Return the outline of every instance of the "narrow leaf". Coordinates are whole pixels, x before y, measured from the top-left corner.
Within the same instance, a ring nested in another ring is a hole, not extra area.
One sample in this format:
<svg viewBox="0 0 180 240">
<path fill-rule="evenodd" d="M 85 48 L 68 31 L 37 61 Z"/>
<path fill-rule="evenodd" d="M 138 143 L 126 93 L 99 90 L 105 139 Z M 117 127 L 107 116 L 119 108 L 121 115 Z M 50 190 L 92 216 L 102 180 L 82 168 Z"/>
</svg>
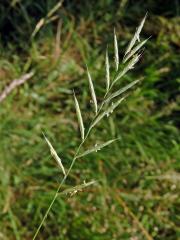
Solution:
<svg viewBox="0 0 180 240">
<path fill-rule="evenodd" d="M 124 87 L 113 93 L 105 100 L 105 102 L 109 102 L 109 101 L 125 92 L 129 89 L 131 88 L 139 82 L 141 80 L 136 80 L 128 84 Z"/>
<path fill-rule="evenodd" d="M 136 30 L 136 31 L 126 50 L 125 55 L 126 56 L 131 50 L 135 44 L 137 40 L 140 41 L 140 34 L 146 19 L 147 15 L 147 13 L 145 16 Z"/>
<path fill-rule="evenodd" d="M 81 113 L 80 109 L 79 104 L 75 95 L 75 92 L 74 94 L 74 98 L 76 111 L 79 124 L 81 135 L 82 140 L 84 140 L 84 126 Z"/>
<path fill-rule="evenodd" d="M 87 68 L 87 72 L 89 83 L 90 90 L 92 99 L 94 105 L 95 113 L 97 114 L 98 109 L 96 96 L 93 84 L 92 79 L 90 73 L 88 69 L 88 66 Z"/>
<path fill-rule="evenodd" d="M 110 76 L 109 67 L 110 69 L 109 62 L 108 49 L 106 51 L 106 58 L 105 62 L 106 72 L 106 91 L 108 91 L 110 86 Z"/>
<path fill-rule="evenodd" d="M 46 137 L 44 134 L 43 134 L 46 141 L 50 149 L 51 154 L 54 159 L 55 159 L 62 171 L 64 175 L 66 175 L 65 170 L 63 166 L 60 158 L 57 154 L 55 150 L 50 142 Z"/>
<path fill-rule="evenodd" d="M 92 148 L 87 150 L 81 154 L 80 154 L 75 158 L 79 158 L 89 154 L 93 152 L 96 152 L 107 146 L 117 140 L 118 139 L 112 139 L 114 140 L 110 140 L 106 142 L 101 144 L 97 144 Z"/>
<path fill-rule="evenodd" d="M 114 47 L 115 61 L 116 71 L 118 71 L 119 65 L 119 59 L 118 46 L 116 33 L 114 28 Z"/>
</svg>

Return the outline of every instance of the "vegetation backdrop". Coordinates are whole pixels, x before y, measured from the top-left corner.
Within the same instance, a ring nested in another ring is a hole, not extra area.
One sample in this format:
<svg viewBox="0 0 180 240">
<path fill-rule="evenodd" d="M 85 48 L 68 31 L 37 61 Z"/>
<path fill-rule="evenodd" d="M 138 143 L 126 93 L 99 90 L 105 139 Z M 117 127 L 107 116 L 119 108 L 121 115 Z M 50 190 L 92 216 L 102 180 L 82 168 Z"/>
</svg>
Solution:
<svg viewBox="0 0 180 240">
<path fill-rule="evenodd" d="M 56 201 L 37 238 L 52 240 L 112 240 L 122 239 L 139 240 L 143 239 L 174 240 L 180 238 L 178 209 L 179 201 L 179 161 L 180 154 L 178 124 L 178 111 L 180 72 L 180 60 L 179 56 L 180 44 L 180 6 L 178 0 L 140 0 L 136 1 L 130 0 L 112 1 L 114 0 L 82 1 L 65 0 L 62 6 L 54 9 L 60 1 L 54 0 L 39 1 L 27 0 L 13 0 L 0 2 L 0 94 L 14 79 L 18 79 L 26 73 L 33 71 L 34 75 L 23 84 L 17 87 L 0 102 L 0 240 L 10 240 L 31 239 L 41 221 L 62 177 L 56 164 L 50 155 L 47 145 L 43 138 L 42 131 L 44 131 L 63 160 L 64 167 L 68 169 L 73 154 L 79 143 L 79 133 L 72 92 L 73 88 L 79 100 L 83 117 L 87 123 L 91 112 L 90 96 L 85 64 L 88 64 L 96 89 L 99 102 L 104 88 L 104 53 L 108 43 L 111 58 L 113 58 L 113 29 L 116 28 L 121 59 L 127 45 L 140 21 L 148 11 L 148 16 L 141 35 L 142 39 L 152 36 L 145 47 L 142 58 L 136 68 L 124 77 L 119 85 L 123 86 L 140 77 L 144 79 L 121 105 L 113 116 L 105 119 L 90 136 L 87 146 L 118 137 L 120 140 L 101 150 L 77 161 L 67 181 L 63 186 L 64 189 L 80 184 L 84 181 L 98 180 L 98 184 L 87 188 L 73 196 L 61 195 Z M 41 20 L 41 25 L 36 25 Z"/>
</svg>

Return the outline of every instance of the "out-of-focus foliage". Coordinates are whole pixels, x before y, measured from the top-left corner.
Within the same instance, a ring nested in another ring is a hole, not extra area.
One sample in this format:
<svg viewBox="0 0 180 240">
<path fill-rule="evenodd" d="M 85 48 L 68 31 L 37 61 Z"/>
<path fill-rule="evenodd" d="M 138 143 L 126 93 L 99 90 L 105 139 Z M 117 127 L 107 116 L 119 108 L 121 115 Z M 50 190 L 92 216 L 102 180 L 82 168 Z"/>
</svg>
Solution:
<svg viewBox="0 0 180 240">
<path fill-rule="evenodd" d="M 179 56 L 180 42 L 179 17 L 180 7 L 177 0 L 146 0 L 134 1 L 130 0 L 116 1 L 111 0 L 87 1 L 64 1 L 63 7 L 56 12 L 58 19 L 44 25 L 33 39 L 31 35 L 40 19 L 46 17 L 48 13 L 59 1 L 54 0 L 48 1 L 19 0 L 15 1 L 4 1 L 0 5 L 0 92 L 14 79 L 31 70 L 35 71 L 35 76 L 22 86 L 14 90 L 0 106 L 0 239 L 32 239 L 32 236 L 52 198 L 54 192 L 62 176 L 50 156 L 42 135 L 43 130 L 54 145 L 57 151 L 65 160 L 65 169 L 70 165 L 72 155 L 79 142 L 72 92 L 74 88 L 80 100 L 83 117 L 87 123 L 91 116 L 90 112 L 88 81 L 85 70 L 85 63 L 87 63 L 93 78 L 97 94 L 100 101 L 105 85 L 105 50 L 108 43 L 111 59 L 113 59 L 113 28 L 116 27 L 121 59 L 129 41 L 139 22 L 148 10 L 148 17 L 142 33 L 142 38 L 151 37 L 146 46 L 140 64 L 120 82 L 120 87 L 142 76 L 144 80 L 119 109 L 118 113 L 112 118 L 108 118 L 91 134 L 91 138 L 87 146 L 117 137 L 122 139 L 106 149 L 83 158 L 76 163 L 71 175 L 64 188 L 81 184 L 85 180 L 89 181 L 93 179 L 99 180 L 99 185 L 90 187 L 72 197 L 62 196 L 58 198 L 40 234 L 38 239 L 72 239 L 100 240 L 119 239 L 148 239 L 146 233 L 153 239 L 164 239 L 171 240 L 178 239 L 180 233 L 178 227 L 179 217 L 178 213 L 179 197 L 179 161 L 180 151 L 179 146 L 178 111 L 180 72 L 180 61 Z M 61 39 L 59 44 L 57 31 L 60 18 L 62 22 Z"/>
</svg>

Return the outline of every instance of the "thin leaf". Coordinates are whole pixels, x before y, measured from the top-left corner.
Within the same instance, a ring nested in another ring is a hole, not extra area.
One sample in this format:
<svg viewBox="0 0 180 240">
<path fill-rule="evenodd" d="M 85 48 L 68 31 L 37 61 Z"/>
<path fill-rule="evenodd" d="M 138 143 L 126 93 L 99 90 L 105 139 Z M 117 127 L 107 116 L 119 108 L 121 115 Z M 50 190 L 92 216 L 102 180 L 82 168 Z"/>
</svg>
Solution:
<svg viewBox="0 0 180 240">
<path fill-rule="evenodd" d="M 124 63 L 128 60 L 142 47 L 149 39 L 148 37 L 147 39 L 141 42 L 128 53 L 124 59 L 123 62 Z"/>
<path fill-rule="evenodd" d="M 116 71 L 118 71 L 119 65 L 119 59 L 118 46 L 116 33 L 114 28 L 114 47 L 115 61 Z"/>
<path fill-rule="evenodd" d="M 135 44 L 137 40 L 140 41 L 140 34 L 146 19 L 147 15 L 147 12 L 145 16 L 143 19 L 137 29 L 134 35 L 127 48 L 125 54 L 125 56 L 129 53 Z"/>
<path fill-rule="evenodd" d="M 82 140 L 84 140 L 84 126 L 82 117 L 80 109 L 79 104 L 75 95 L 75 92 L 74 94 L 75 106 L 78 119 L 80 129 L 81 135 Z"/>
<path fill-rule="evenodd" d="M 95 113 L 97 114 L 98 109 L 96 96 L 93 84 L 92 79 L 90 73 L 88 69 L 88 66 L 87 68 L 87 72 L 89 83 L 90 90 L 92 99 L 94 105 Z"/>
<path fill-rule="evenodd" d="M 114 109 L 126 98 L 124 97 L 120 99 L 115 103 L 111 103 L 113 104 L 110 106 L 103 112 L 99 115 L 97 117 L 94 121 L 90 127 L 91 130 L 104 116 L 108 116 L 107 117 L 114 111 Z"/>
<path fill-rule="evenodd" d="M 79 158 L 89 154 L 93 152 L 96 152 L 107 146 L 117 140 L 118 139 L 112 139 L 114 140 L 110 140 L 106 142 L 101 144 L 97 144 L 92 148 L 87 150 L 81 154 L 80 154 L 75 158 Z"/>
<path fill-rule="evenodd" d="M 66 176 L 65 170 L 63 166 L 60 158 L 57 154 L 55 150 L 50 142 L 44 134 L 43 134 L 46 141 L 50 149 L 51 154 L 54 159 L 55 159 L 59 166 L 65 176 Z"/>
<path fill-rule="evenodd" d="M 106 72 L 106 91 L 108 91 L 110 86 L 110 74 L 109 67 L 110 69 L 109 62 L 108 49 L 106 51 L 106 58 L 105 62 Z"/>
<path fill-rule="evenodd" d="M 85 188 L 97 183 L 97 181 L 93 180 L 91 181 L 86 183 L 85 181 L 83 184 L 77 185 L 74 187 L 69 188 L 65 190 L 58 194 L 61 195 L 66 194 L 70 194 L 71 196 L 79 191 L 81 191 Z"/>
<path fill-rule="evenodd" d="M 104 101 L 107 102 L 108 102 L 114 98 L 125 92 L 129 89 L 131 88 L 139 82 L 141 80 L 137 79 L 139 80 L 136 80 L 128 84 L 124 87 L 113 93 Z"/>
</svg>

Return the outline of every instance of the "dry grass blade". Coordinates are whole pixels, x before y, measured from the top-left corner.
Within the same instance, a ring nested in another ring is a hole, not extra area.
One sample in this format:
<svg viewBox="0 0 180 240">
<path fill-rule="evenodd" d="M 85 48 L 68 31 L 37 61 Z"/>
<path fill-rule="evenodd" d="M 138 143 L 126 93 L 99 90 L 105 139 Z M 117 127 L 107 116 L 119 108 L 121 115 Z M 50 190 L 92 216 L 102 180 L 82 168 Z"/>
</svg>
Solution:
<svg viewBox="0 0 180 240">
<path fill-rule="evenodd" d="M 108 91 L 110 86 L 110 73 L 109 69 L 110 69 L 109 63 L 108 48 L 106 50 L 106 58 L 105 62 L 106 72 L 106 91 Z"/>
<path fill-rule="evenodd" d="M 58 60 L 60 56 L 61 48 L 60 46 L 61 42 L 61 36 L 62 22 L 61 20 L 58 21 L 57 30 L 55 43 L 55 47 L 54 56 L 55 60 Z"/>
<path fill-rule="evenodd" d="M 85 188 L 97 183 L 97 181 L 93 180 L 91 181 L 86 183 L 85 181 L 83 184 L 77 185 L 74 187 L 69 188 L 65 190 L 60 193 L 59 194 L 59 195 L 70 194 L 71 196 L 79 191 L 81 191 Z"/>
<path fill-rule="evenodd" d="M 92 79 L 90 73 L 88 69 L 88 66 L 87 68 L 87 72 L 89 83 L 90 90 L 93 103 L 94 105 L 96 115 L 97 113 L 98 109 L 96 96 L 93 84 Z"/>
<path fill-rule="evenodd" d="M 135 45 L 136 41 L 140 41 L 140 34 L 146 19 L 147 15 L 147 13 L 145 16 L 138 27 L 134 35 L 127 48 L 125 52 L 125 56 L 130 52 L 134 45 Z"/>
<path fill-rule="evenodd" d="M 51 16 L 61 7 L 64 0 L 59 1 L 51 10 L 50 10 L 46 16 L 46 17 L 40 19 L 36 25 L 36 26 L 31 36 L 31 38 L 34 38 L 35 36 L 43 26 L 47 24 L 47 23 L 57 19 L 59 17 L 57 16 Z"/>
<path fill-rule="evenodd" d="M 80 109 L 79 104 L 75 95 L 75 92 L 74 94 L 75 106 L 78 119 L 80 129 L 81 135 L 82 140 L 84 140 L 84 126 L 82 117 Z"/>
<path fill-rule="evenodd" d="M 36 26 L 31 36 L 33 39 L 35 36 L 39 31 L 45 23 L 45 18 L 41 18 L 36 25 Z"/>
<path fill-rule="evenodd" d="M 48 13 L 47 16 L 49 18 L 50 17 L 61 7 L 64 0 L 59 1 Z"/>
<path fill-rule="evenodd" d="M 131 88 L 139 82 L 141 80 L 137 79 L 139 80 L 136 80 L 128 84 L 124 87 L 113 93 L 105 100 L 105 102 L 109 102 L 109 101 L 125 92 L 129 89 Z"/>
<path fill-rule="evenodd" d="M 50 149 L 51 154 L 54 159 L 55 159 L 59 166 L 65 176 L 66 176 L 65 170 L 62 163 L 60 158 L 57 154 L 55 150 L 50 142 L 44 134 L 43 132 L 43 135 Z"/>
<path fill-rule="evenodd" d="M 148 37 L 146 40 L 145 38 L 145 40 L 141 42 L 128 53 L 124 59 L 123 62 L 124 63 L 128 60 L 142 47 L 149 39 Z"/>
<path fill-rule="evenodd" d="M 116 33 L 114 28 L 114 47 L 115 61 L 116 71 L 118 71 L 119 65 L 119 59 L 118 46 Z"/>
<path fill-rule="evenodd" d="M 109 145 L 118 139 L 113 139 L 111 140 L 110 140 L 104 143 L 100 144 L 96 144 L 93 148 L 89 149 L 82 153 L 77 156 L 76 158 L 79 158 L 89 154 L 93 152 L 96 152 Z"/>
<path fill-rule="evenodd" d="M 120 99 L 115 103 L 112 103 L 112 105 L 108 107 L 105 111 L 98 115 L 96 119 L 95 119 L 90 127 L 91 130 L 98 122 L 100 122 L 103 117 L 106 116 L 108 117 L 112 112 L 113 114 L 114 109 L 126 98 L 124 97 Z"/>
<path fill-rule="evenodd" d="M 34 75 L 34 72 L 29 72 L 31 73 L 27 73 L 19 78 L 20 79 L 15 79 L 6 87 L 2 93 L 0 93 L 0 102 L 2 102 L 15 88 L 23 84 L 24 83 Z"/>
</svg>

